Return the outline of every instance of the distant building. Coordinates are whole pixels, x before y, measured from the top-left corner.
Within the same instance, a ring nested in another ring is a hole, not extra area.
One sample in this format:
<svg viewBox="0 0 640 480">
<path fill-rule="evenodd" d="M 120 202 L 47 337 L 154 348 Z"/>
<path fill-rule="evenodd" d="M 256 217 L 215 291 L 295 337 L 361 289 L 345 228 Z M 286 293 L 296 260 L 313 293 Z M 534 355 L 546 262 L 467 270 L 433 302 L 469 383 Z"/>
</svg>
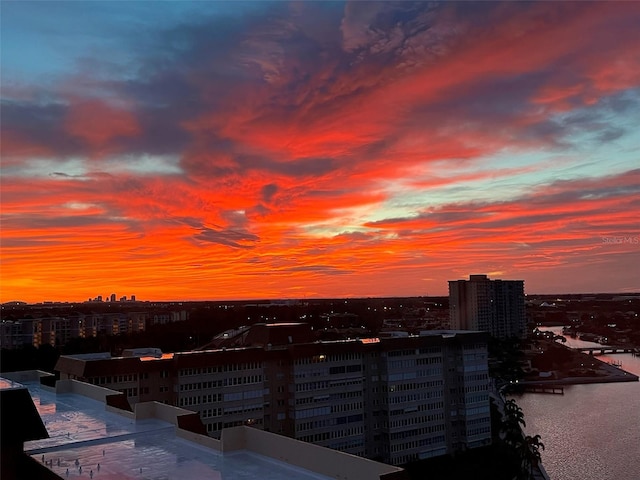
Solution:
<svg viewBox="0 0 640 480">
<path fill-rule="evenodd" d="M 470 330 L 478 330 L 490 333 L 493 337 L 503 339 L 512 337 L 521 338 L 526 337 L 526 323 L 524 285 L 524 280 L 491 280 L 485 275 L 471 275 L 469 280 L 461 280 L 449 281 L 450 322 L 453 329 Z"/>
<path fill-rule="evenodd" d="M 110 301 L 112 302 L 116 302 L 116 298 L 117 298 L 115 293 L 112 293 L 110 296 Z"/>
<path fill-rule="evenodd" d="M 32 345 L 36 347 L 47 344 L 54 346 L 63 345 L 73 338 L 95 337 L 100 334 L 113 335 L 124 333 L 134 333 L 144 331 L 150 319 L 149 312 L 141 312 L 99 313 L 74 313 L 64 317 L 52 317 L 30 318 L 0 322 L 0 343 L 2 348 L 9 349 L 19 348 L 25 345 Z M 185 311 L 171 312 L 176 319 L 187 319 Z"/>
<path fill-rule="evenodd" d="M 369 338 L 326 342 L 308 341 L 307 324 L 263 324 L 254 329 L 229 332 L 234 342 L 242 340 L 244 346 L 168 354 L 155 350 L 131 350 L 121 357 L 112 358 L 109 353 L 101 354 L 61 356 L 56 367 L 63 379 L 76 379 L 120 391 L 133 403 L 154 400 L 198 412 L 209 435 L 218 438 L 223 429 L 246 424 L 308 442 L 395 465 L 489 444 L 491 440 L 486 334 L 479 332 L 432 331 L 400 338 Z"/>
<path fill-rule="evenodd" d="M 150 325 L 164 325 L 170 323 L 185 321 L 188 319 L 188 312 L 185 310 L 168 310 L 164 309 L 155 311 L 150 313 L 149 321 Z"/>
<path fill-rule="evenodd" d="M 29 319 L 13 321 L 0 321 L 0 347 L 3 349 L 13 349 L 22 347 L 26 345 L 32 345 L 34 340 L 33 329 L 33 320 Z"/>
</svg>

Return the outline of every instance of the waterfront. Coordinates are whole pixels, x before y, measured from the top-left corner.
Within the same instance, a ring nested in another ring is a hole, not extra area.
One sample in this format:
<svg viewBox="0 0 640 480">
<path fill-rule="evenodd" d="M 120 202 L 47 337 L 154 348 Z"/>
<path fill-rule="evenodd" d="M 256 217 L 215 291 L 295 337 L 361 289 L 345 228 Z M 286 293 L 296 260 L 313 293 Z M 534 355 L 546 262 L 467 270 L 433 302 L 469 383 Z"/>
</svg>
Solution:
<svg viewBox="0 0 640 480">
<path fill-rule="evenodd" d="M 536 394 L 524 394 L 515 397 L 524 412 L 527 425 L 526 434 L 540 434 L 546 448 L 542 453 L 543 465 L 552 480 L 598 479 L 637 480 L 640 476 L 640 382 L 625 382 L 582 385 L 569 385 L 564 387 L 564 395 Z M 617 354 L 596 357 L 607 362 L 621 362 L 624 370 L 640 376 L 640 357 L 635 357 L 631 354 Z M 598 344 L 567 338 L 567 345 L 574 347 L 598 346 Z M 562 333 L 562 327 L 543 327 L 542 329 Z"/>
</svg>

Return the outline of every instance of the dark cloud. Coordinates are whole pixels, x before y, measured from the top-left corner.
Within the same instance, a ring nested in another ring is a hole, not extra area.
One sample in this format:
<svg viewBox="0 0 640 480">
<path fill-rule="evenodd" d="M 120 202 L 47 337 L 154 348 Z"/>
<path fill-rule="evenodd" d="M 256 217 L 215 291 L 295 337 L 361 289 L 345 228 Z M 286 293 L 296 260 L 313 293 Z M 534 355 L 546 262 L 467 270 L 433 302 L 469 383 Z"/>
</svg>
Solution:
<svg viewBox="0 0 640 480">
<path fill-rule="evenodd" d="M 214 243 L 228 246 L 234 248 L 246 249 L 255 247 L 255 243 L 259 241 L 259 237 L 247 231 L 231 230 L 219 230 L 212 228 L 202 228 L 202 230 L 197 234 L 192 237 L 200 242 L 209 243 Z"/>
<path fill-rule="evenodd" d="M 150 106 L 146 108 L 138 108 L 137 117 L 140 127 L 140 134 L 123 141 L 123 147 L 126 151 L 151 154 L 178 154 L 186 149 L 191 141 L 191 135 L 183 126 L 181 121 L 188 119 L 191 114 L 186 111 L 178 112 L 169 106 L 159 107 Z"/>
<path fill-rule="evenodd" d="M 47 238 L 9 238 L 1 240 L 3 249 L 8 249 L 15 248 L 19 249 L 26 248 L 54 248 L 58 246 L 62 243 L 64 243 L 64 238 L 61 236 L 50 236 Z"/>
<path fill-rule="evenodd" d="M 133 229 L 139 228 L 139 221 L 132 219 L 125 219 L 103 214 L 52 215 L 48 215 L 32 213 L 28 216 L 3 215 L 2 222 L 8 228 L 16 229 L 33 230 L 70 229 L 87 227 L 102 226 L 106 224 L 120 225 L 124 224 Z"/>
<path fill-rule="evenodd" d="M 26 101 L 3 100 L 0 106 L 2 121 L 0 125 L 0 133 L 3 139 L 17 138 L 28 147 L 40 147 L 52 152 L 54 157 L 63 157 L 77 152 L 82 149 L 81 143 L 76 139 L 70 138 L 64 131 L 63 127 L 65 118 L 68 112 L 68 106 L 62 103 L 45 103 Z M 11 157 L 15 152 L 6 146 L 2 148 L 3 156 Z"/>
<path fill-rule="evenodd" d="M 309 272 L 318 273 L 326 275 L 341 275 L 350 274 L 354 272 L 348 269 L 344 269 L 333 266 L 325 265 L 302 265 L 304 266 L 289 267 L 284 270 L 291 272 Z"/>
<path fill-rule="evenodd" d="M 217 142 L 212 140 L 209 144 L 210 148 L 200 149 L 198 151 L 189 153 L 182 158 L 181 165 L 190 176 L 199 177 L 222 177 L 232 175 L 241 175 L 250 172 L 261 172 L 297 178 L 319 176 L 335 171 L 340 167 L 333 158 L 301 158 L 285 161 L 278 160 L 265 155 L 240 153 L 244 148 L 241 144 L 224 139 Z"/>
<path fill-rule="evenodd" d="M 52 177 L 56 177 L 68 179 L 79 178 L 83 178 L 83 176 L 81 175 L 73 175 L 62 172 L 53 172 L 49 175 Z"/>
<path fill-rule="evenodd" d="M 613 128 L 603 125 L 600 132 L 596 138 L 598 142 L 605 143 L 609 142 L 614 141 L 622 137 L 626 132 L 626 130 L 622 128 Z"/>
<path fill-rule="evenodd" d="M 29 101 L 3 100 L 0 105 L 3 116 L 2 128 L 8 128 L 22 131 L 27 134 L 34 134 L 41 130 L 45 130 L 41 134 L 55 135 L 59 130 L 61 124 L 68 111 L 68 106 L 61 103 L 44 103 L 33 101 Z"/>
<path fill-rule="evenodd" d="M 350 240 L 348 241 L 367 242 L 372 241 L 377 239 L 377 236 L 371 234 L 366 232 L 356 231 L 346 231 L 334 236 L 337 238 L 344 238 Z"/>
<path fill-rule="evenodd" d="M 247 219 L 245 213 L 234 211 L 221 211 L 222 221 L 226 222 L 224 226 L 216 225 L 205 225 L 200 218 L 194 217 L 176 217 L 169 219 L 169 223 L 174 223 L 186 225 L 197 231 L 192 237 L 199 242 L 206 243 L 214 243 L 242 249 L 253 248 L 260 239 L 257 235 L 250 233 L 247 229 Z"/>
<path fill-rule="evenodd" d="M 373 222 L 368 222 L 365 226 L 374 227 L 381 225 L 389 226 L 396 225 L 401 228 L 403 224 L 412 223 L 424 223 L 428 225 L 433 225 L 433 228 L 440 228 L 461 222 L 485 218 L 491 214 L 475 209 L 476 204 L 470 204 L 466 205 L 449 205 L 438 209 L 426 211 L 411 217 L 401 217 L 385 219 Z"/>
<path fill-rule="evenodd" d="M 262 187 L 261 191 L 261 195 L 263 199 L 266 203 L 271 203 L 273 196 L 277 193 L 278 189 L 278 188 L 277 184 L 268 184 Z"/>
<path fill-rule="evenodd" d="M 272 213 L 272 210 L 265 206 L 261 204 L 257 204 L 247 210 L 247 216 L 255 217 L 259 218 L 264 217 Z"/>
<path fill-rule="evenodd" d="M 429 209 L 411 217 L 392 218 L 367 223 L 366 226 L 373 228 L 383 227 L 391 228 L 399 235 L 409 236 L 427 232 L 450 231 L 457 231 L 462 227 L 467 234 L 476 231 L 488 232 L 493 230 L 498 231 L 519 226 L 528 226 L 555 222 L 566 227 L 571 220 L 576 218 L 576 212 L 566 205 L 582 205 L 582 216 L 587 218 L 600 214 L 612 213 L 610 205 L 600 203 L 604 200 L 619 199 L 625 203 L 617 207 L 625 209 L 640 207 L 640 199 L 634 199 L 634 195 L 640 190 L 640 170 L 632 170 L 620 175 L 609 177 L 558 181 L 548 185 L 539 187 L 531 192 L 508 201 L 488 202 L 472 202 L 446 205 L 433 209 Z M 593 229 L 593 225 L 587 224 L 589 228 Z"/>
<path fill-rule="evenodd" d="M 243 170 L 253 170 L 264 171 L 294 177 L 306 177 L 321 176 L 336 170 L 338 167 L 336 161 L 330 158 L 301 158 L 291 161 L 278 161 L 267 157 L 251 155 L 244 155 L 236 157 L 236 159 Z"/>
</svg>

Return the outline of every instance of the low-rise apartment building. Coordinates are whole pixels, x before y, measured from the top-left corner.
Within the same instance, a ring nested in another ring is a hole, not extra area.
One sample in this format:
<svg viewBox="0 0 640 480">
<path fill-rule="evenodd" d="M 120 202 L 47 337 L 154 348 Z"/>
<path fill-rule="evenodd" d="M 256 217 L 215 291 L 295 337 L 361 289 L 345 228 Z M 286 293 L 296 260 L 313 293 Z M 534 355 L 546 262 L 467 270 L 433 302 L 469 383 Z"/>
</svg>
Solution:
<svg viewBox="0 0 640 480">
<path fill-rule="evenodd" d="M 325 342 L 294 343 L 295 334 L 285 335 L 283 344 L 254 342 L 254 346 L 165 354 L 153 349 L 126 351 L 123 357 L 111 358 L 109 354 L 62 356 L 56 368 L 63 378 L 78 379 L 126 393 L 131 403 L 156 400 L 198 412 L 209 434 L 217 438 L 222 429 L 245 424 L 341 451 L 398 465 L 415 459 L 435 456 L 488 444 L 491 438 L 489 405 L 486 333 L 464 331 L 436 331 L 419 335 L 396 338 L 371 338 Z M 266 328 L 295 330 L 294 326 L 273 324 Z M 279 337 L 272 334 L 267 337 L 272 340 Z"/>
</svg>

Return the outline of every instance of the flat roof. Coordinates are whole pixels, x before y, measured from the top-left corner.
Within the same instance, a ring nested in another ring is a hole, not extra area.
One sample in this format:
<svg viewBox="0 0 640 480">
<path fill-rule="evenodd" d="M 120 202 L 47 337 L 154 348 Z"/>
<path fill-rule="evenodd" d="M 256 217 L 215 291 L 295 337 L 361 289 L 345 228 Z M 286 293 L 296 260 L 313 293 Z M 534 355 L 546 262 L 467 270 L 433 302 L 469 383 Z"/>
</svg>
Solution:
<svg viewBox="0 0 640 480">
<path fill-rule="evenodd" d="M 327 480 L 331 478 L 278 460 L 245 450 L 223 453 L 176 436 L 174 424 L 157 419 L 135 420 L 106 410 L 104 403 L 75 393 L 56 393 L 38 383 L 24 382 L 49 433 L 51 438 L 26 442 L 24 446 L 25 453 L 40 461 L 61 478 L 92 478 L 98 480 L 129 479 L 176 479 L 205 478 L 231 480 L 258 478 L 269 480 Z"/>
<path fill-rule="evenodd" d="M 55 393 L 37 383 L 25 382 L 29 392 L 50 436 L 49 438 L 25 443 L 25 452 L 30 453 L 43 451 L 73 444 L 81 444 L 88 441 L 97 442 L 104 442 L 124 436 L 130 436 L 165 429 L 173 431 L 173 424 L 156 419 L 133 420 L 123 416 L 107 411 L 104 403 L 75 393 Z"/>
<path fill-rule="evenodd" d="M 1 377 L 0 378 L 0 390 L 13 390 L 25 388 L 25 386 L 17 382 Z"/>
<path fill-rule="evenodd" d="M 113 358 L 110 352 L 99 352 L 95 353 L 76 354 L 66 355 L 68 357 L 77 359 L 82 360 L 92 360 L 105 359 L 109 359 Z"/>
</svg>

